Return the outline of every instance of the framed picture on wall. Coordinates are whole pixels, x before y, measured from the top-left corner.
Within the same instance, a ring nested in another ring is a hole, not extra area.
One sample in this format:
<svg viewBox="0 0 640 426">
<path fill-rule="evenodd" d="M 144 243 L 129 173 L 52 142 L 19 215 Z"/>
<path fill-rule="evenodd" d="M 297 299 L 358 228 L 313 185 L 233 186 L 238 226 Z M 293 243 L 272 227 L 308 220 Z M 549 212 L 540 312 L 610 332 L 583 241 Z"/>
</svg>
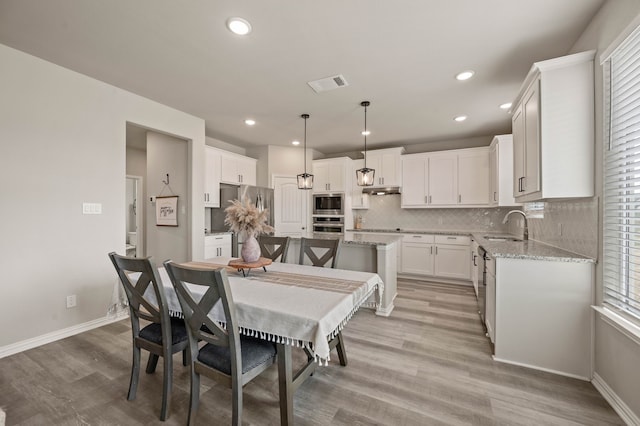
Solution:
<svg viewBox="0 0 640 426">
<path fill-rule="evenodd" d="M 177 218 L 178 206 L 178 196 L 156 196 L 156 226 L 178 226 Z"/>
</svg>

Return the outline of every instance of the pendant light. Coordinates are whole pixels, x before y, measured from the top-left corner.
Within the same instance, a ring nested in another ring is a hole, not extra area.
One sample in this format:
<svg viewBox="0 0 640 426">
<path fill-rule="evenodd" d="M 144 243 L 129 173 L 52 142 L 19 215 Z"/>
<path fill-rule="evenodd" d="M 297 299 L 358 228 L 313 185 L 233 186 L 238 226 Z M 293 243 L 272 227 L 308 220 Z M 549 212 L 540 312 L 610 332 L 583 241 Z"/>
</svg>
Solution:
<svg viewBox="0 0 640 426">
<path fill-rule="evenodd" d="M 367 129 L 367 108 L 371 103 L 368 101 L 364 101 L 360 103 L 364 108 L 364 118 L 364 133 L 363 131 L 364 139 L 364 167 L 360 169 L 356 170 L 357 186 L 371 186 L 374 184 L 374 180 L 375 170 L 367 167 L 367 144 L 366 146 L 368 130 Z"/>
<path fill-rule="evenodd" d="M 309 114 L 302 114 L 301 117 L 305 120 L 304 133 L 304 173 L 297 175 L 298 189 L 308 190 L 313 188 L 313 180 L 314 176 L 307 173 L 306 161 L 307 157 L 306 146 L 307 121 L 310 116 Z"/>
</svg>

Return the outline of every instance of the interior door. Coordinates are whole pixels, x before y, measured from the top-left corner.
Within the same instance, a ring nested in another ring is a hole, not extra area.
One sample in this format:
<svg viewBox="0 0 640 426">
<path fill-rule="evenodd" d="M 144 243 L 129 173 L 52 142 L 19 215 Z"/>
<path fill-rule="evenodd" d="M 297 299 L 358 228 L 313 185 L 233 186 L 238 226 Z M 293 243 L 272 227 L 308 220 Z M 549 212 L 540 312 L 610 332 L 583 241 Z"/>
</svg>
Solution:
<svg viewBox="0 0 640 426">
<path fill-rule="evenodd" d="M 279 236 L 291 236 L 298 237 L 307 236 L 308 225 L 309 217 L 308 212 L 310 191 L 297 189 L 297 180 L 295 176 L 286 177 L 274 177 L 274 220 L 275 234 Z"/>
</svg>

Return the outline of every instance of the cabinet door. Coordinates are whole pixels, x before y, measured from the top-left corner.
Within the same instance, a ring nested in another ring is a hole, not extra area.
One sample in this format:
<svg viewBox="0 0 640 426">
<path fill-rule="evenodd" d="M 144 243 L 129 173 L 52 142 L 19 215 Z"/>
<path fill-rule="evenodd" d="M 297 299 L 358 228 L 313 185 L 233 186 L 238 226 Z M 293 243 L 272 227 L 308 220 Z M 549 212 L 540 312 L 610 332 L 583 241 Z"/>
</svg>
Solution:
<svg viewBox="0 0 640 426">
<path fill-rule="evenodd" d="M 516 197 L 523 195 L 523 183 L 525 176 L 525 139 L 524 118 L 522 106 L 520 104 L 514 112 L 512 120 L 513 144 L 513 195 Z"/>
<path fill-rule="evenodd" d="M 442 245 L 438 244 L 435 248 L 434 267 L 435 275 L 440 277 L 469 280 L 471 277 L 470 271 L 471 257 L 471 252 L 469 246 L 453 245 Z"/>
<path fill-rule="evenodd" d="M 498 144 L 494 144 L 490 146 L 489 155 L 489 182 L 490 186 L 489 195 L 489 202 L 490 206 L 498 206 L 499 176 L 498 151 Z"/>
<path fill-rule="evenodd" d="M 433 275 L 434 271 L 433 265 L 434 249 L 432 244 L 416 243 L 406 241 L 402 241 L 402 265 L 401 272 L 406 273 L 425 275 Z"/>
<path fill-rule="evenodd" d="M 540 124 L 539 119 L 540 115 L 539 80 L 536 80 L 525 95 L 523 102 L 525 153 L 525 165 L 524 194 L 529 194 L 535 192 L 540 191 Z"/>
<path fill-rule="evenodd" d="M 384 186 L 383 179 L 384 173 L 383 169 L 382 158 L 382 154 L 374 153 L 367 153 L 367 167 L 375 170 L 374 181 L 373 186 Z M 361 167 L 364 167 L 364 162 L 363 162 Z"/>
<path fill-rule="evenodd" d="M 402 207 L 428 206 L 428 161 L 426 157 L 408 157 L 402 159 L 402 173 L 403 189 L 401 195 L 401 201 Z"/>
<path fill-rule="evenodd" d="M 487 273 L 486 280 L 485 319 L 485 323 L 490 341 L 495 344 L 495 335 L 496 313 L 496 278 L 492 273 Z M 487 261 L 495 261 L 495 259 L 491 259 Z"/>
<path fill-rule="evenodd" d="M 332 192 L 341 192 L 345 191 L 345 166 L 343 162 L 339 163 L 329 163 L 329 167 L 328 170 L 329 174 L 328 179 L 329 185 L 328 190 Z"/>
<path fill-rule="evenodd" d="M 381 168 L 383 172 L 382 178 L 382 184 L 385 186 L 399 186 L 401 182 L 400 181 L 400 167 L 399 155 L 395 154 L 391 154 L 387 153 L 382 155 L 381 162 Z"/>
<path fill-rule="evenodd" d="M 221 160 L 221 181 L 224 182 L 234 184 L 239 184 L 239 177 L 237 165 L 237 161 L 235 158 L 222 155 Z"/>
<path fill-rule="evenodd" d="M 457 154 L 451 154 L 433 155 L 429 156 L 428 175 L 428 193 L 430 206 L 441 205 L 454 205 L 458 203 L 457 172 Z"/>
<path fill-rule="evenodd" d="M 240 178 L 240 183 L 244 185 L 249 185 L 256 186 L 256 162 L 251 159 L 243 160 L 245 159 L 237 159 L 237 173 Z"/>
<path fill-rule="evenodd" d="M 468 152 L 461 152 L 458 156 L 458 204 L 463 205 L 489 205 L 489 152 L 485 148 Z"/>
<path fill-rule="evenodd" d="M 313 188 L 313 192 L 325 192 L 329 191 L 329 167 L 328 163 L 314 163 L 312 168 L 313 170 L 314 179 Z"/>
<path fill-rule="evenodd" d="M 205 207 L 211 207 L 220 208 L 220 154 L 214 150 L 210 149 L 205 149 L 205 166 L 204 199 Z"/>
</svg>

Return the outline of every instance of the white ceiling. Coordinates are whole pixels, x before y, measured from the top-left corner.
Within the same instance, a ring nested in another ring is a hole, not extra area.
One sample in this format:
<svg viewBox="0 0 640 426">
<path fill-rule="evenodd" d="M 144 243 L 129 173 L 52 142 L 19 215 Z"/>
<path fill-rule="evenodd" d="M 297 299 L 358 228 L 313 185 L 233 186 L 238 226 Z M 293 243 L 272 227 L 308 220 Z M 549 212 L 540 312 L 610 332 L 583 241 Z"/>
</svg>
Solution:
<svg viewBox="0 0 640 426">
<path fill-rule="evenodd" d="M 0 0 L 0 42 L 47 60 L 205 119 L 207 136 L 248 148 L 255 145 L 289 145 L 293 139 L 301 139 L 304 125 L 300 114 L 309 112 L 308 145 L 327 154 L 361 149 L 364 114 L 360 101 L 369 100 L 368 124 L 371 134 L 367 141 L 370 148 L 458 139 L 511 132 L 510 115 L 497 106 L 512 101 L 533 62 L 565 55 L 605 0 L 269 0 L 134 0 Z M 350 86 L 317 95 L 306 82 L 342 73 Z M 253 33 L 243 37 L 232 34 L 225 27 L 226 18 L 239 15 L 252 23 Z M 466 82 L 455 81 L 454 74 L 472 68 L 476 77 Z M 469 116 L 463 124 L 452 121 L 457 114 Z M 258 121 L 253 128 L 243 123 L 248 116 Z"/>
</svg>

